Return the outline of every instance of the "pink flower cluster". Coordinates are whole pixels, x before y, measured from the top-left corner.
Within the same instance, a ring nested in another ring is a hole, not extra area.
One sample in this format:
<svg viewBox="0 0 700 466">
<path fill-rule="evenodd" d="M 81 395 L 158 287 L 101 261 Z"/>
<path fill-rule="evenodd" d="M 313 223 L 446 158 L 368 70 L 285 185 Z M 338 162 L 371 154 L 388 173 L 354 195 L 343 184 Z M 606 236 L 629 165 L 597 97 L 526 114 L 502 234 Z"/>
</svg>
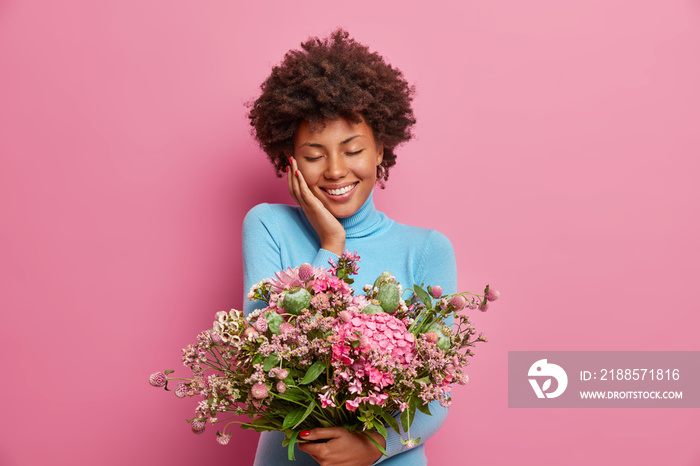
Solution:
<svg viewBox="0 0 700 466">
<path fill-rule="evenodd" d="M 393 371 L 405 369 L 416 358 L 415 337 L 406 328 L 403 322 L 395 317 L 386 313 L 362 314 L 353 310 L 341 311 L 333 327 L 334 341 L 332 348 L 332 364 L 335 369 L 334 383 L 338 389 L 347 383 L 347 393 L 357 395 L 354 399 L 345 400 L 345 408 L 353 412 L 364 402 L 381 406 L 390 398 L 385 389 L 395 383 Z"/>
<path fill-rule="evenodd" d="M 333 346 L 333 360 L 339 359 L 346 365 L 352 364 L 352 360 L 349 355 L 351 348 L 347 342 L 358 341 L 361 354 L 373 349 L 381 353 L 388 355 L 401 366 L 406 367 L 413 359 L 415 355 L 415 336 L 407 330 L 403 322 L 389 314 L 384 313 L 370 314 L 363 314 L 352 311 L 344 311 L 334 327 L 334 332 L 339 338 L 339 342 Z"/>
</svg>

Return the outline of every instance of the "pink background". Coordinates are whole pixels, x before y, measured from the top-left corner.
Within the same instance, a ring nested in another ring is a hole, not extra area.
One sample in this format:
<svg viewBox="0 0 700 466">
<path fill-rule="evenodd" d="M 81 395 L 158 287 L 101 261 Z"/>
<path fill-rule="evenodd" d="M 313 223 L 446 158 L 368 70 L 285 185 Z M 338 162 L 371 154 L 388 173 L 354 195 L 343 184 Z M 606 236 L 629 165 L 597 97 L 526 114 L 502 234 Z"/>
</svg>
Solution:
<svg viewBox="0 0 700 466">
<path fill-rule="evenodd" d="M 507 408 L 507 351 L 512 350 L 700 350 L 697 288 L 700 227 L 696 181 L 700 167 L 700 3 L 696 0 L 490 0 L 413 2 L 361 0 L 350 3 L 147 0 L 39 2 L 0 0 L 0 71 L 1 341 L 3 377 L 0 392 L 0 465 L 73 464 L 251 464 L 257 434 L 241 430 L 226 448 L 216 444 L 212 429 L 197 437 L 183 420 L 193 414 L 194 404 L 147 386 L 147 375 L 169 367 L 183 374 L 179 351 L 211 323 L 215 311 L 242 306 L 240 230 L 244 213 L 257 202 L 291 202 L 249 133 L 243 103 L 257 96 L 259 84 L 286 52 L 310 35 L 325 35 L 338 25 L 385 56 L 416 85 L 417 138 L 402 149 L 386 190 L 376 193 L 377 206 L 398 221 L 436 228 L 451 237 L 458 257 L 460 289 L 479 289 L 488 281 L 504 293 L 491 312 L 474 317 L 492 341 L 478 349 L 467 387 L 458 387 L 448 423 L 427 445 L 431 464 L 540 465 L 700 465 L 697 409 L 521 410 Z"/>
</svg>

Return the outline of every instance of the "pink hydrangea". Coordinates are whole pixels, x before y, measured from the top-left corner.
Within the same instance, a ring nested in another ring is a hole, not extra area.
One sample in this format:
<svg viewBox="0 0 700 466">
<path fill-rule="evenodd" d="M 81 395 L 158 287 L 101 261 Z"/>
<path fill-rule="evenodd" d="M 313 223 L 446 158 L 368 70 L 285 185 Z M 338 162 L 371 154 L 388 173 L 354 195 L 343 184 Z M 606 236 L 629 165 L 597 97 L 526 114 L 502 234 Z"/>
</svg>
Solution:
<svg viewBox="0 0 700 466">
<path fill-rule="evenodd" d="M 341 337 L 341 341 L 333 347 L 334 359 L 342 358 L 345 364 L 350 357 L 349 348 L 345 349 L 344 338 L 353 341 L 358 339 L 364 344 L 361 348 L 369 349 L 390 355 L 393 360 L 405 367 L 415 358 L 415 336 L 407 330 L 403 322 L 389 314 L 384 313 L 370 314 L 363 314 L 349 311 L 353 316 L 347 323 L 342 319 L 338 320 L 334 326 L 334 333 Z"/>
</svg>

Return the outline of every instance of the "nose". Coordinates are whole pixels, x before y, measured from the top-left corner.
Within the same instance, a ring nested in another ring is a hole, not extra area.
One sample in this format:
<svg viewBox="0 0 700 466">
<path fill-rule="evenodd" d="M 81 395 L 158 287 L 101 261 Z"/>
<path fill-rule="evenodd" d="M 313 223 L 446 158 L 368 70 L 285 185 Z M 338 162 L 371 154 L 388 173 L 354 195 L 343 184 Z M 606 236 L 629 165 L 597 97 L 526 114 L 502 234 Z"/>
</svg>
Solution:
<svg viewBox="0 0 700 466">
<path fill-rule="evenodd" d="M 342 154 L 332 154 L 327 158 L 327 162 L 326 169 L 324 175 L 327 179 L 339 179 L 344 177 L 347 173 L 347 166 L 344 158 Z"/>
</svg>

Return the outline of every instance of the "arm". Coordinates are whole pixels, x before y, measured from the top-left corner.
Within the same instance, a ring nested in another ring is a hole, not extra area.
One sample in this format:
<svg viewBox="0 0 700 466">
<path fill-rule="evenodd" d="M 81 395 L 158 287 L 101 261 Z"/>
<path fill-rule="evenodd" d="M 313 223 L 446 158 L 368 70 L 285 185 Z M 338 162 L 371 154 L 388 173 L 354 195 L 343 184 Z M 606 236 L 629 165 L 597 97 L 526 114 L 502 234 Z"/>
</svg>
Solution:
<svg viewBox="0 0 700 466">
<path fill-rule="evenodd" d="M 457 281 L 456 260 L 454 250 L 448 238 L 440 232 L 431 231 L 427 241 L 417 269 L 420 275 L 415 277 L 417 285 L 423 283 L 425 289 L 429 285 L 441 285 L 445 295 L 457 292 Z M 431 417 L 416 410 L 416 417 L 410 429 L 411 438 L 421 438 L 418 444 L 422 444 L 439 430 L 447 417 L 448 409 L 443 407 L 437 402 L 431 402 L 429 406 Z M 393 429 L 389 429 L 386 444 L 386 449 L 388 456 L 382 456 L 375 464 L 380 463 L 390 457 L 403 452 L 408 449 L 401 441 L 402 437 L 405 441 L 410 437 L 401 428 L 401 435 L 397 434 Z"/>
</svg>

